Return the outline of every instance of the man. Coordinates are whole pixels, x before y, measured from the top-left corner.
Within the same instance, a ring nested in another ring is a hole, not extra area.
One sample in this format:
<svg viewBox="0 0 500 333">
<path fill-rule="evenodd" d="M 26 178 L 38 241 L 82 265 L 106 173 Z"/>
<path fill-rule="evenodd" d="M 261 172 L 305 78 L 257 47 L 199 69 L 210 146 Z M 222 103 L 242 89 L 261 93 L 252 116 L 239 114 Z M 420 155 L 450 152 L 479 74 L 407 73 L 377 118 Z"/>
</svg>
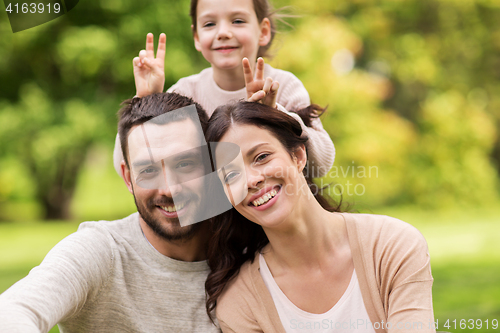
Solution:
<svg viewBox="0 0 500 333">
<path fill-rule="evenodd" d="M 0 296 L 0 332 L 46 332 L 58 322 L 61 332 L 219 332 L 206 316 L 204 283 L 209 270 L 205 260 L 207 246 L 210 235 L 208 222 L 199 222 L 205 203 L 203 190 L 206 186 L 207 167 L 201 158 L 204 144 L 203 131 L 207 123 L 207 116 L 204 110 L 190 99 L 176 94 L 163 93 L 129 101 L 120 113 L 119 130 L 125 162 L 121 166 L 127 187 L 134 196 L 138 212 L 120 220 L 82 223 L 77 232 L 64 239 L 50 251 L 40 266 L 33 269 L 27 277 L 17 283 Z M 170 112 L 173 116 L 166 122 L 157 121 Z M 196 112 L 181 112 L 194 103 Z M 184 217 L 183 227 L 179 221 Z"/>
</svg>

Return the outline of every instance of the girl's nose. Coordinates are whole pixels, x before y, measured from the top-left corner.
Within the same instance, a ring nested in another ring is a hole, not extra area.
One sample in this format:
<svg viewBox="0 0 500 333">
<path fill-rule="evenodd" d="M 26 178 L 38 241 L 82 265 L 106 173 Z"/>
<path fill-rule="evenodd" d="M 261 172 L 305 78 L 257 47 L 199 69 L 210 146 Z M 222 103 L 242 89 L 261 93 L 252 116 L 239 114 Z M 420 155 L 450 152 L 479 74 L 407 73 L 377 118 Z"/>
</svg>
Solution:
<svg viewBox="0 0 500 333">
<path fill-rule="evenodd" d="M 217 32 L 217 39 L 219 40 L 224 39 L 228 39 L 232 38 L 231 25 L 230 23 L 226 22 L 222 22 L 219 24 L 219 28 Z"/>
</svg>

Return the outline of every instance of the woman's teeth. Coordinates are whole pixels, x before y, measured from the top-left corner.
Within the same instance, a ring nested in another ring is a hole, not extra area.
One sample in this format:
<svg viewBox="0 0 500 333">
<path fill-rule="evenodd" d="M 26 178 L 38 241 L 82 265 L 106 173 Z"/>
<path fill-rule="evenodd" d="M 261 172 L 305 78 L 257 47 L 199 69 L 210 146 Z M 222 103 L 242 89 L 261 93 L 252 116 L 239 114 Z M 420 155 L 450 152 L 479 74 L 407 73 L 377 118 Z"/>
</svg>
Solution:
<svg viewBox="0 0 500 333">
<path fill-rule="evenodd" d="M 175 212 L 180 210 L 184 207 L 186 203 L 185 202 L 181 204 L 176 206 L 160 206 L 162 209 L 168 212 Z"/>
<path fill-rule="evenodd" d="M 265 203 L 275 196 L 277 193 L 277 191 L 275 190 L 271 190 L 271 191 L 265 194 L 261 197 L 253 201 L 252 202 L 253 205 L 257 207 Z"/>
</svg>

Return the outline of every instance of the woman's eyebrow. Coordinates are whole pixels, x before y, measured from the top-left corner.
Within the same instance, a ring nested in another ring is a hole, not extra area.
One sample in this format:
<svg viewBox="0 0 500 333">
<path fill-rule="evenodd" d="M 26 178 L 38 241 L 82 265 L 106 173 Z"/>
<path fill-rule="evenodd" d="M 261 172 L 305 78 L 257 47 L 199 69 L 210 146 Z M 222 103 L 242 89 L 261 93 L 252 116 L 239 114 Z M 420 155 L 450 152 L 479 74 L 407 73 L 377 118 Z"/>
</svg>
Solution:
<svg viewBox="0 0 500 333">
<path fill-rule="evenodd" d="M 267 145 L 269 144 L 267 143 L 262 143 L 258 144 L 251 148 L 246 154 L 247 157 L 249 157 L 254 154 L 256 150 L 262 146 Z"/>
</svg>

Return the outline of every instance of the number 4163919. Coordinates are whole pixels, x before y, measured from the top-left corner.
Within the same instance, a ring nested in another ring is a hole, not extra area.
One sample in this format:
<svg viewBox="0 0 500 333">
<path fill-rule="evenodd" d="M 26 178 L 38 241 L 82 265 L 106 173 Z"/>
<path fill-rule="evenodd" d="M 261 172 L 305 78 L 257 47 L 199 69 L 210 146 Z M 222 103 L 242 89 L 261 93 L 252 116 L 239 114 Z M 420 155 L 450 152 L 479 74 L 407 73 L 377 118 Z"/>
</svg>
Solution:
<svg viewBox="0 0 500 333">
<path fill-rule="evenodd" d="M 23 14 L 32 13 L 30 14 L 40 13 L 38 14 L 44 13 L 45 9 L 49 15 L 51 12 L 56 14 L 61 11 L 61 7 L 60 3 L 52 3 L 47 4 L 41 3 L 21 3 L 23 4 L 15 3 L 16 4 L 9 3 L 6 10 L 9 14 L 12 13 L 18 14 L 19 13 L 25 13 Z"/>
</svg>

